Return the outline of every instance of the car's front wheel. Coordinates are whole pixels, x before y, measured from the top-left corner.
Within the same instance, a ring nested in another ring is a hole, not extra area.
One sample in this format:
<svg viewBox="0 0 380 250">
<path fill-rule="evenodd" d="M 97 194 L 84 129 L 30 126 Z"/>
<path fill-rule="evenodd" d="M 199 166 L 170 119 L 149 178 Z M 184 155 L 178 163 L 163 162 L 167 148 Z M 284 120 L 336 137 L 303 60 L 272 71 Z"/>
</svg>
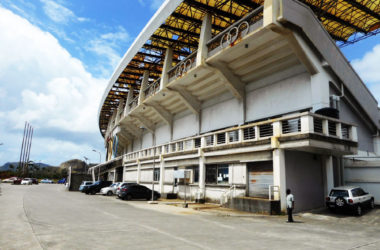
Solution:
<svg viewBox="0 0 380 250">
<path fill-rule="evenodd" d="M 112 194 L 112 191 L 108 191 L 107 194 L 108 196 L 112 196 L 113 192 Z"/>
</svg>

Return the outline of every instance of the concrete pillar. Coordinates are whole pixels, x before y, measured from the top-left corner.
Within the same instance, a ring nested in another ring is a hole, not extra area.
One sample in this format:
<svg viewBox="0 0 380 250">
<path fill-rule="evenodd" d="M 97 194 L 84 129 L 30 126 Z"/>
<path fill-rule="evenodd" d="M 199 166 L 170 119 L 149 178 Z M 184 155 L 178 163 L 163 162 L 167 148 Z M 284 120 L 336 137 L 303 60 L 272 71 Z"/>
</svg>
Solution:
<svg viewBox="0 0 380 250">
<path fill-rule="evenodd" d="M 334 186 L 334 178 L 333 163 L 333 159 L 331 155 L 323 157 L 324 161 L 324 165 L 325 181 L 325 196 L 327 196 L 330 191 Z"/>
<path fill-rule="evenodd" d="M 203 20 L 201 28 L 199 43 L 196 60 L 196 65 L 198 66 L 202 64 L 204 62 L 208 55 L 208 50 L 207 43 L 212 37 L 212 18 L 210 14 L 206 14 Z"/>
<path fill-rule="evenodd" d="M 138 102 L 139 106 L 145 99 L 145 90 L 148 86 L 149 75 L 149 71 L 147 70 L 145 70 L 143 74 L 143 78 L 141 84 L 139 95 Z"/>
<path fill-rule="evenodd" d="M 277 121 L 272 123 L 273 131 L 273 136 L 277 136 L 275 137 L 281 136 L 282 132 L 282 125 L 281 121 Z"/>
<path fill-rule="evenodd" d="M 314 120 L 313 116 L 308 115 L 306 116 L 302 116 L 301 119 L 301 132 L 304 133 L 313 133 L 314 131 Z"/>
<path fill-rule="evenodd" d="M 380 156 L 380 136 L 374 136 L 373 138 L 374 152 L 376 155 Z"/>
<path fill-rule="evenodd" d="M 116 167 L 113 172 L 113 183 L 117 182 L 116 181 L 116 171 L 117 173 L 116 169 Z"/>
<path fill-rule="evenodd" d="M 141 179 L 141 165 L 140 160 L 137 160 L 137 174 L 136 183 L 139 184 Z"/>
<path fill-rule="evenodd" d="M 197 202 L 204 202 L 205 198 L 205 188 L 206 170 L 205 158 L 203 152 L 203 151 L 200 147 L 198 150 L 199 154 L 199 197 L 195 197 L 197 198 Z"/>
<path fill-rule="evenodd" d="M 160 154 L 160 172 L 159 187 L 159 191 L 162 197 L 164 195 L 165 191 L 164 192 L 165 175 L 165 163 L 164 159 Z"/>
<path fill-rule="evenodd" d="M 134 88 L 133 86 L 130 86 L 129 91 L 127 97 L 125 108 L 125 114 L 128 114 L 130 110 L 129 105 L 129 103 L 133 100 L 133 96 Z"/>
<path fill-rule="evenodd" d="M 95 182 L 95 171 L 93 167 L 91 173 L 92 171 L 92 181 Z"/>
<path fill-rule="evenodd" d="M 161 90 L 167 86 L 169 79 L 168 75 L 168 71 L 172 68 L 173 50 L 173 49 L 169 47 L 169 48 L 166 49 L 164 65 L 163 66 L 161 78 L 160 83 L 160 90 Z"/>
<path fill-rule="evenodd" d="M 274 198 L 280 200 L 281 207 L 281 211 L 285 212 L 286 210 L 286 180 L 285 159 L 285 151 L 282 149 L 274 149 L 273 152 L 273 184 L 274 186 L 278 186 L 279 190 L 279 193 L 275 192 L 274 194 Z"/>
</svg>

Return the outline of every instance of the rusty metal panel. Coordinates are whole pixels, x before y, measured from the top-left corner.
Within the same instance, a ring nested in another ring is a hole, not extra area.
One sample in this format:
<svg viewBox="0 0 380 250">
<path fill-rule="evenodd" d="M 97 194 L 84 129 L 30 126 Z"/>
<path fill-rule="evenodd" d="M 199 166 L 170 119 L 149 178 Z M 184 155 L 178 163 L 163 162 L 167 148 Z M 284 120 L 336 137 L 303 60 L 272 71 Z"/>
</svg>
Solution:
<svg viewBox="0 0 380 250">
<path fill-rule="evenodd" d="M 270 162 L 259 162 L 248 164 L 248 194 L 250 197 L 265 198 L 269 198 L 269 186 L 274 184 L 273 183 L 273 168 L 271 160 Z"/>
</svg>

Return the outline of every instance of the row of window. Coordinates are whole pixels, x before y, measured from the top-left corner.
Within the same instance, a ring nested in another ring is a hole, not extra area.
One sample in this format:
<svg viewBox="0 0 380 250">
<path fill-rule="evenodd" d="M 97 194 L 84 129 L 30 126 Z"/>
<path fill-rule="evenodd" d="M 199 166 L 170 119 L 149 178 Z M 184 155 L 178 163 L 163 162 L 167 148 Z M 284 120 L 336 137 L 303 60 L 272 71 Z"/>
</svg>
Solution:
<svg viewBox="0 0 380 250">
<path fill-rule="evenodd" d="M 206 165 L 206 178 L 205 183 L 208 184 L 228 184 L 229 182 L 229 169 L 228 164 L 213 164 L 211 165 Z M 199 166 L 189 166 L 191 167 L 186 167 L 187 170 L 191 170 L 192 174 L 192 183 L 198 183 L 199 181 Z M 154 172 L 154 181 L 159 181 L 160 179 L 160 169 L 155 167 Z M 177 168 L 174 169 L 177 170 Z"/>
</svg>

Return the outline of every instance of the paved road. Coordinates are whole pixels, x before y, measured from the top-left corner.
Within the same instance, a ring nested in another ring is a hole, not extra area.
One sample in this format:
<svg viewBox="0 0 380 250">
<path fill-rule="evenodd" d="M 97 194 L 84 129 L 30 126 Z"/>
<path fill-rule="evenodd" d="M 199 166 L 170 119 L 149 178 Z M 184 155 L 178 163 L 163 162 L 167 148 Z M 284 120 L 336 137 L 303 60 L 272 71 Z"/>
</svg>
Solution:
<svg viewBox="0 0 380 250">
<path fill-rule="evenodd" d="M 184 249 L 351 249 L 355 248 L 366 249 L 380 249 L 380 227 L 375 223 L 364 222 L 363 218 L 353 218 L 346 221 L 334 220 L 316 219 L 311 216 L 296 217 L 299 223 L 290 224 L 285 222 L 285 217 L 266 217 L 262 216 L 252 217 L 234 217 L 218 216 L 183 208 L 165 205 L 150 205 L 143 201 L 121 201 L 113 197 L 93 196 L 86 195 L 76 192 L 67 192 L 62 185 L 41 184 L 37 186 L 15 186 L 7 184 L 2 184 L 2 194 L 0 198 L 0 249 Z M 364 216 L 370 217 L 375 211 Z"/>
</svg>

